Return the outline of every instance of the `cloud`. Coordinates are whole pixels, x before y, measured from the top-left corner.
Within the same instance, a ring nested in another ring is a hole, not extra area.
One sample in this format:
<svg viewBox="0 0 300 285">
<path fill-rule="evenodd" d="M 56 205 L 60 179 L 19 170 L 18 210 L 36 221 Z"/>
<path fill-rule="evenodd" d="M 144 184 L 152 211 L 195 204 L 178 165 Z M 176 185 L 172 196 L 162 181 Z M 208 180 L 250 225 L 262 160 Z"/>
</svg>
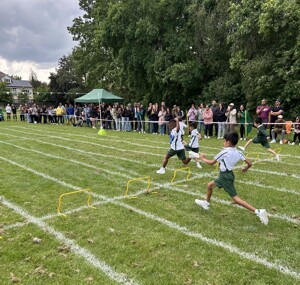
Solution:
<svg viewBox="0 0 300 285">
<path fill-rule="evenodd" d="M 48 0 L 28 0 L 24 1 L 16 0 L 1 0 L 0 19 L 0 70 L 8 74 L 12 73 L 4 69 L 4 62 L 7 67 L 20 66 L 16 70 L 21 70 L 27 65 L 31 65 L 38 69 L 50 69 L 57 66 L 58 59 L 64 55 L 69 55 L 76 43 L 72 41 L 72 36 L 67 32 L 67 27 L 72 25 L 72 20 L 83 13 L 79 10 L 78 0 L 62 0 L 58 1 Z"/>
<path fill-rule="evenodd" d="M 28 61 L 8 61 L 0 57 L 0 71 L 1 71 L 9 75 L 16 75 L 21 76 L 22 80 L 29 80 L 30 75 L 32 70 L 36 72 L 39 80 L 43 82 L 49 82 L 49 78 L 50 73 L 55 71 L 55 65 L 52 67 L 46 64 L 39 64 L 34 62 Z"/>
</svg>

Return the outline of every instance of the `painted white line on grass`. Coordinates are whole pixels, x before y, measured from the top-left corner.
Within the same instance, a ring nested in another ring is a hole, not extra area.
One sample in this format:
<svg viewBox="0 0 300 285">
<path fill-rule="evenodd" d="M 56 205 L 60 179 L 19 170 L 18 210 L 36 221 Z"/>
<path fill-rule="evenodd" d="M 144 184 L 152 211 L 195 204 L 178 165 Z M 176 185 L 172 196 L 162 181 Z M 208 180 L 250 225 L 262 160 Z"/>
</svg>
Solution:
<svg viewBox="0 0 300 285">
<path fill-rule="evenodd" d="M 33 130 L 36 132 L 40 132 L 44 134 L 44 130 L 37 129 L 33 129 L 28 127 L 14 126 L 10 126 L 13 128 L 18 129 Z M 119 135 L 122 134 L 122 132 L 114 133 L 110 133 L 109 131 L 108 136 L 114 137 L 122 140 L 122 136 Z M 248 153 L 257 153 L 257 154 L 269 156 L 270 154 L 266 153 L 268 152 L 255 151 L 255 147 L 252 152 L 250 148 Z M 220 151 L 220 148 L 207 146 L 202 144 L 200 147 L 205 149 L 209 149 L 213 150 Z M 91 137 L 88 139 L 93 139 L 98 141 L 101 140 L 108 140 L 109 142 L 112 140 L 106 138 L 102 136 L 103 137 Z M 281 154 L 282 157 L 287 157 L 299 159 L 300 157 L 300 156 L 291 155 L 287 154 Z M 135 138 L 133 139 L 136 141 L 140 141 L 144 142 L 149 143 L 149 139 Z M 147 144 L 143 144 L 139 145 L 140 144 L 135 144 L 136 145 L 144 147 L 156 147 L 158 146 L 155 146 Z M 47 133 L 52 133 L 56 135 L 56 137 L 62 135 L 60 134 L 62 133 L 53 131 L 51 132 L 47 131 Z M 75 134 L 71 134 L 71 136 L 81 137 L 85 139 L 86 139 L 86 136 L 82 135 Z M 161 145 L 166 145 L 166 143 L 164 142 L 151 141 L 151 142 L 160 144 Z M 123 143 L 130 144 L 134 144 L 134 143 L 127 141 L 129 140 L 125 140 L 121 142 Z M 205 139 L 201 142 L 210 142 L 210 140 L 205 140 Z M 158 147 L 163 149 L 165 147 Z M 70 134 L 66 133 L 64 134 L 68 135 Z M 9 128 L 5 128 L 8 129 L 9 131 Z M 285 162 L 280 162 L 283 163 Z"/>
<path fill-rule="evenodd" d="M 268 260 L 259 257 L 252 253 L 245 252 L 234 246 L 228 243 L 205 237 L 199 233 L 191 231 L 187 228 L 183 226 L 178 225 L 175 223 L 162 218 L 155 215 L 141 210 L 124 203 L 115 201 L 106 197 L 102 195 L 96 195 L 111 203 L 119 206 L 124 207 L 137 213 L 145 217 L 159 222 L 188 236 L 194 237 L 202 241 L 222 248 L 236 254 L 241 257 L 254 262 L 258 263 L 267 267 L 273 269 L 277 270 L 287 275 L 289 275 L 299 279 L 300 277 L 300 273 L 290 270 L 288 267 L 278 264 L 278 262 L 274 263 L 268 261 Z M 69 242 L 75 248 L 72 250 L 77 250 L 76 244 L 72 241 L 63 236 L 63 234 L 55 231 L 54 229 L 50 227 L 41 220 L 32 216 L 28 213 L 14 205 L 5 200 L 4 196 L 1 200 L 2 203 L 6 202 L 7 206 L 13 209 L 20 214 L 30 222 L 38 225 L 42 228 L 49 227 L 48 231 L 54 235 L 54 232 L 58 234 L 57 238 L 60 239 L 64 238 L 67 240 L 62 242 L 66 243 Z M 67 185 L 73 189 L 78 189 L 79 187 L 70 184 L 66 184 L 65 182 L 49 176 L 31 169 L 5 158 L 0 156 L 0 159 L 17 166 L 21 166 L 21 168 L 25 169 L 43 177 L 44 178 L 49 179 L 65 186 Z M 92 261 L 97 260 L 91 253 L 87 252 L 87 260 L 93 264 Z M 79 248 L 78 254 L 83 254 L 86 252 L 83 248 Z M 126 284 L 134 284 L 132 283 L 123 283 Z M 102 264 L 99 260 L 100 265 Z"/>
<path fill-rule="evenodd" d="M 204 242 L 227 250 L 232 253 L 234 253 L 241 257 L 251 261 L 253 261 L 271 269 L 274 269 L 283 273 L 289 275 L 298 279 L 300 279 L 300 273 L 291 270 L 287 267 L 276 263 L 271 262 L 252 253 L 242 251 L 238 248 L 228 243 L 227 243 L 206 237 L 201 234 L 197 232 L 192 231 L 185 227 L 150 213 L 141 210 L 124 203 L 120 202 L 113 201 L 112 203 L 116 205 L 124 207 L 149 219 L 153 220 L 185 234 L 185 235 L 196 238 Z"/>
<path fill-rule="evenodd" d="M 250 182 L 240 180 L 236 180 L 237 183 L 242 183 L 248 185 L 252 185 L 257 187 L 261 187 L 265 189 L 268 189 L 299 195 L 300 193 L 295 191 L 282 188 L 278 188 L 269 186 L 261 185 L 257 183 L 249 181 Z M 200 196 L 201 193 L 197 193 L 180 189 L 181 188 L 174 187 L 175 183 L 159 184 L 152 181 L 152 184 L 160 186 L 156 189 L 164 188 L 168 188 L 174 191 L 190 195 L 196 196 Z M 296 224 L 300 224 L 300 221 L 296 218 L 291 217 L 285 214 L 274 214 L 268 213 L 269 216 L 289 222 Z M 70 161 L 73 163 L 80 164 L 87 167 L 92 168 L 98 169 L 98 168 L 85 163 L 80 162 L 72 160 L 68 160 L 59 156 L 44 154 L 44 155 L 57 158 L 55 159 L 62 159 L 65 161 Z M 215 177 L 211 173 L 205 172 L 200 173 L 202 174 L 194 174 L 196 175 L 189 180 L 193 180 L 205 177 Z M 230 202 L 220 199 L 214 197 L 212 200 L 223 205 L 236 206 Z M 128 179 L 132 178 L 124 174 L 103 169 L 103 171 L 108 173 L 112 175 L 118 175 Z M 28 149 L 21 147 L 13 145 L 9 143 L 4 143 L 9 145 L 26 150 Z M 132 175 L 140 176 L 138 173 L 131 171 Z M 70 148 L 77 152 L 81 150 Z M 120 195 L 117 199 L 121 199 L 124 197 Z M 93 196 L 97 196 L 99 195 L 93 192 Z M 131 195 L 133 196 L 140 195 L 136 193 Z M 30 150 L 34 152 L 43 153 L 38 151 Z M 100 199 L 106 199 L 102 197 L 104 196 L 99 196 Z M 243 209 L 245 208 L 239 207 L 237 208 L 245 210 Z M 122 168 L 123 171 L 129 170 Z M 184 180 L 179 182 L 180 183 L 184 182 Z M 140 181 L 145 183 L 147 181 Z M 121 169 L 119 166 L 117 168 Z M 153 189 L 150 191 L 154 191 Z M 55 145 L 58 146 L 60 145 Z M 110 156 L 105 156 L 108 157 Z"/>
<path fill-rule="evenodd" d="M 33 216 L 26 211 L 20 207 L 10 202 L 3 197 L 1 197 L 0 202 L 7 207 L 11 209 L 20 215 L 31 223 L 34 224 L 43 230 L 55 237 L 56 239 L 70 247 L 71 250 L 77 255 L 83 258 L 94 267 L 99 269 L 107 276 L 118 283 L 128 285 L 137 285 L 137 283 L 123 274 L 115 272 L 108 264 L 107 265 L 104 261 L 100 260 L 89 251 L 86 249 L 78 245 L 75 241 L 68 238 L 62 233 L 56 230 L 40 219 Z"/>
<path fill-rule="evenodd" d="M 60 134 L 59 140 L 63 140 L 73 142 L 84 143 L 90 145 L 99 147 L 107 149 L 117 149 L 114 147 L 108 146 L 107 144 L 105 145 L 99 143 L 87 141 L 80 140 L 76 140 L 73 138 L 68 138 L 62 137 Z M 136 150 L 131 150 L 132 153 L 143 154 L 149 154 L 148 152 L 144 152 Z M 43 137 L 53 138 L 57 139 L 59 137 L 55 136 L 48 135 Z M 34 133 L 23 132 L 18 130 L 14 130 L 14 131 L 23 133 L 35 135 Z M 118 148 L 119 151 L 122 152 L 127 152 L 127 150 Z M 156 154 L 152 153 L 153 156 L 161 156 L 160 154 Z"/>
<path fill-rule="evenodd" d="M 300 179 L 300 175 L 294 174 L 285 173 L 281 172 L 279 173 L 275 171 L 271 171 L 256 169 L 252 169 L 252 171 L 261 173 L 265 173 L 270 174 L 283 176 L 291 178 Z"/>
</svg>

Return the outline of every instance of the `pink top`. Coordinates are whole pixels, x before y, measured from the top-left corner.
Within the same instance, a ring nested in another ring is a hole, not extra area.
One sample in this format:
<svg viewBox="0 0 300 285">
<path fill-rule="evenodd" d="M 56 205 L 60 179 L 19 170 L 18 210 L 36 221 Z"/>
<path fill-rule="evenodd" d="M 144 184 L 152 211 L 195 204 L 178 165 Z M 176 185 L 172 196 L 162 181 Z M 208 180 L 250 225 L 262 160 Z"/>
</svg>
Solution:
<svg viewBox="0 0 300 285">
<path fill-rule="evenodd" d="M 214 123 L 213 122 L 213 113 L 211 109 L 205 109 L 205 111 L 203 113 L 203 117 L 204 123 L 205 125 L 210 124 Z"/>
</svg>

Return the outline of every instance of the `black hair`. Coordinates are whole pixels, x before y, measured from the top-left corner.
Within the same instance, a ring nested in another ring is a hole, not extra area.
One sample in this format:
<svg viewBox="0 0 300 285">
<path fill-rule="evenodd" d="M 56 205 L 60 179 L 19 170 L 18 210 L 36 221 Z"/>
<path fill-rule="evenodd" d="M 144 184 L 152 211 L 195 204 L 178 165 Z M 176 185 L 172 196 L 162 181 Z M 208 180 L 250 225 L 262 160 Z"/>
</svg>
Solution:
<svg viewBox="0 0 300 285">
<path fill-rule="evenodd" d="M 190 122 L 189 125 L 191 127 L 194 129 L 198 128 L 197 127 L 197 122 Z"/>
<path fill-rule="evenodd" d="M 255 123 L 261 125 L 262 123 L 262 118 L 258 117 L 255 119 Z"/>
<path fill-rule="evenodd" d="M 177 125 L 176 124 L 176 120 L 175 119 L 171 119 L 168 123 L 168 127 L 169 126 L 173 124 Z"/>
<path fill-rule="evenodd" d="M 234 131 L 235 132 L 231 132 L 225 133 L 224 138 L 227 142 L 228 141 L 234 146 L 238 143 L 239 137 L 238 133 Z"/>
</svg>

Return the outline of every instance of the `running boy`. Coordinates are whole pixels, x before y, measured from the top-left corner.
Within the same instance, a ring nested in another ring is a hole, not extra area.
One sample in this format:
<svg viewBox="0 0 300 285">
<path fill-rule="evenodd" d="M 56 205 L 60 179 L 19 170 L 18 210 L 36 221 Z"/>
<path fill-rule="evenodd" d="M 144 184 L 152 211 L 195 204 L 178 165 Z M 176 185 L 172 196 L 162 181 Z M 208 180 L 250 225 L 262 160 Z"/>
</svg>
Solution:
<svg viewBox="0 0 300 285">
<path fill-rule="evenodd" d="M 253 212 L 257 215 L 263 224 L 268 225 L 268 220 L 267 213 L 265 209 L 258 210 L 239 197 L 235 189 L 234 182 L 235 177 L 233 171 L 233 169 L 237 162 L 241 160 L 245 162 L 247 166 L 242 168 L 242 172 L 246 172 L 252 165 L 251 161 L 247 159 L 242 152 L 238 151 L 235 147 L 238 141 L 238 134 L 235 132 L 230 132 L 225 134 L 224 139 L 224 149 L 215 156 L 213 160 L 207 160 L 204 154 L 199 157 L 206 163 L 212 165 L 219 162 L 220 170 L 219 177 L 212 181 L 208 183 L 208 190 L 206 200 L 195 200 L 196 204 L 202 207 L 203 209 L 208 210 L 210 206 L 210 201 L 213 191 L 213 187 L 223 188 L 231 197 L 236 204 L 240 205 Z"/>
<path fill-rule="evenodd" d="M 241 150 L 245 151 L 246 147 L 252 142 L 255 143 L 259 143 L 264 147 L 266 148 L 268 152 L 272 153 L 276 158 L 279 162 L 280 161 L 280 157 L 278 153 L 277 155 L 276 152 L 270 148 L 270 145 L 268 141 L 267 140 L 267 135 L 265 127 L 262 123 L 262 119 L 259 117 L 257 117 L 254 122 L 254 125 L 257 129 L 257 135 L 255 138 L 248 140 L 245 146 L 244 147 L 240 146 L 239 147 Z"/>
<path fill-rule="evenodd" d="M 199 155 L 192 152 L 189 152 L 189 158 L 186 158 L 184 146 L 182 140 L 182 133 L 180 129 L 179 120 L 180 119 L 176 118 L 169 121 L 168 126 L 171 131 L 170 140 L 171 147 L 164 158 L 162 166 L 159 170 L 155 171 L 159 174 L 165 174 L 165 169 L 168 163 L 168 161 L 172 156 L 177 155 L 177 157 L 181 160 L 182 160 L 183 164 L 187 164 L 190 162 L 191 158 L 199 157 Z"/>
<path fill-rule="evenodd" d="M 183 141 L 184 146 L 185 150 L 190 151 L 197 153 L 199 152 L 199 140 L 203 139 L 202 138 L 197 129 L 197 123 L 195 122 L 190 122 L 189 125 L 190 138 L 190 142 L 187 144 Z M 196 158 L 195 157 L 196 164 L 198 168 L 202 168 L 202 167 L 198 159 Z"/>
</svg>

